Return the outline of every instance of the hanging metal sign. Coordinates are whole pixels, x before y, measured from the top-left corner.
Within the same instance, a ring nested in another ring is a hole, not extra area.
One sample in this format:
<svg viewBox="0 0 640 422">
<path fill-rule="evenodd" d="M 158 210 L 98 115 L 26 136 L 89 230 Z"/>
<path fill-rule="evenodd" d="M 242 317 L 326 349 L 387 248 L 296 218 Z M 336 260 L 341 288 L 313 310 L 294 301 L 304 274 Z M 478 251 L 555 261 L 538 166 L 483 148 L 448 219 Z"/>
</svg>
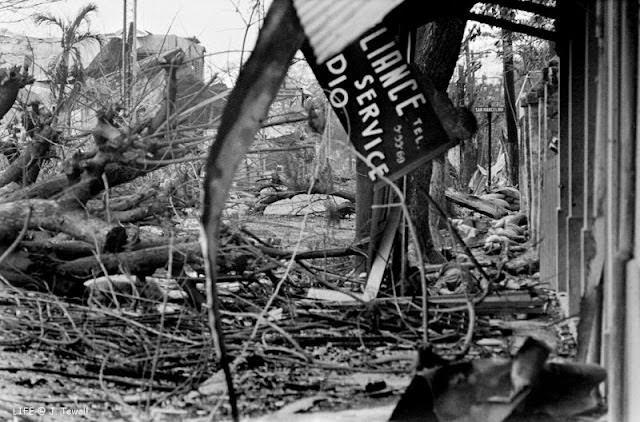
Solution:
<svg viewBox="0 0 640 422">
<path fill-rule="evenodd" d="M 312 51 L 308 43 L 303 50 L 305 56 L 356 149 L 366 160 L 370 168 L 368 175 L 371 180 L 378 182 L 381 176 L 396 179 L 438 155 L 452 145 L 421 88 L 415 73 L 402 52 L 395 32 L 383 24 L 371 29 L 336 55 L 328 59 L 322 64 L 317 64 Z"/>
</svg>

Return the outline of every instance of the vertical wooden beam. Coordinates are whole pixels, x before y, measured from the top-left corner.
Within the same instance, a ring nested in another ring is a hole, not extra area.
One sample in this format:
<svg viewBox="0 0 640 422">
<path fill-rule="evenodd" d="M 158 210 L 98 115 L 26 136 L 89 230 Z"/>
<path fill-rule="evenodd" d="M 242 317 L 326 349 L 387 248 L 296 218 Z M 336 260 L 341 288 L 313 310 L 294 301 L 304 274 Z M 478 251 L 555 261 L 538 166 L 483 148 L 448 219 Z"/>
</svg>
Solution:
<svg viewBox="0 0 640 422">
<path fill-rule="evenodd" d="M 536 164 L 538 176 L 536 184 L 536 190 L 538 199 L 538 203 L 536 217 L 536 236 L 535 249 L 539 257 L 539 247 L 542 236 L 541 232 L 542 230 L 541 223 L 543 211 L 542 210 L 544 202 L 543 192 L 544 167 L 546 144 L 546 99 L 545 95 L 546 89 L 546 82 L 543 80 L 540 87 L 537 91 L 538 100 L 537 104 L 538 108 L 537 146 L 538 154 L 538 158 Z"/>
<path fill-rule="evenodd" d="M 602 148 L 597 147 L 598 142 L 604 142 L 604 138 L 597 139 L 598 124 L 604 91 L 601 80 L 606 73 L 602 60 L 599 60 L 600 54 L 601 22 L 599 8 L 593 1 L 587 6 L 585 32 L 586 43 L 585 48 L 586 61 L 585 84 L 585 116 L 584 195 L 585 199 L 581 254 L 581 279 L 583 287 L 583 297 L 581 301 L 581 315 L 578 333 L 578 346 L 577 361 L 601 364 L 601 341 L 602 299 L 600 283 L 604 258 L 604 235 L 603 216 L 600 210 L 604 199 L 598 186 L 602 178 L 597 176 L 602 160 L 606 158 Z"/>
<path fill-rule="evenodd" d="M 567 220 L 569 205 L 568 187 L 570 178 L 569 171 L 569 120 L 570 90 L 571 60 L 571 40 L 568 36 L 567 26 L 570 14 L 564 7 L 568 6 L 566 0 L 557 6 L 564 12 L 562 26 L 558 29 L 561 34 L 558 44 L 560 57 L 559 108 L 560 116 L 559 120 L 558 165 L 558 198 L 557 219 L 558 223 L 557 242 L 557 249 L 558 289 L 562 292 L 568 292 L 568 280 L 566 266 L 569 246 L 567 245 L 568 233 Z"/>
<path fill-rule="evenodd" d="M 596 37 L 596 28 L 595 3 L 591 2 L 586 8 L 585 43 L 585 57 L 584 88 L 585 92 L 584 99 L 585 103 L 584 110 L 584 140 L 585 144 L 584 153 L 584 203 L 581 256 L 581 280 L 583 284 L 583 291 L 586 291 L 587 277 L 587 262 L 593 255 L 594 248 L 591 229 L 595 217 L 594 206 L 595 143 L 596 123 L 596 117 L 598 65 L 598 41 Z"/>
<path fill-rule="evenodd" d="M 520 203 L 520 211 L 530 216 L 530 187 L 528 154 L 528 134 L 528 120 L 526 98 L 519 98 L 518 102 L 519 118 L 519 134 L 518 138 L 519 142 L 519 160 L 521 164 L 520 167 L 520 182 L 519 189 L 521 198 Z"/>
<path fill-rule="evenodd" d="M 620 52 L 620 126 L 619 183 L 618 246 L 617 261 L 620 265 L 616 267 L 622 274 L 613 293 L 613 300 L 619 300 L 614 314 L 619 320 L 617 331 L 612 343 L 613 348 L 622 344 L 619 359 L 622 363 L 620 368 L 614 368 L 624 376 L 623 391 L 616 401 L 623 404 L 622 412 L 627 421 L 636 421 L 640 415 L 640 407 L 636 402 L 636 398 L 633 394 L 640 392 L 640 379 L 634 378 L 640 375 L 638 368 L 640 361 L 638 339 L 640 335 L 640 319 L 636 319 L 638 303 L 632 301 L 629 297 L 637 297 L 637 285 L 640 281 L 637 257 L 632 260 L 634 249 L 635 211 L 635 175 L 637 170 L 635 166 L 635 157 L 637 150 L 636 126 L 638 117 L 637 112 L 638 42 L 638 4 L 636 0 L 621 1 Z"/>
<path fill-rule="evenodd" d="M 626 333 L 627 379 L 627 397 L 632 398 L 640 397 L 640 323 L 640 306 L 637 306 L 640 302 L 640 151 L 636 145 L 640 137 L 640 118 L 637 114 L 640 110 L 640 84 L 636 81 L 640 70 L 640 35 L 636 27 L 635 40 L 635 53 L 633 57 L 636 63 L 635 74 L 636 79 L 635 98 L 635 121 L 635 167 L 633 176 L 635 180 L 634 203 L 634 236 L 633 240 L 634 246 L 634 258 L 627 267 L 626 305 Z M 627 416 L 629 421 L 640 420 L 640 402 L 636 400 L 627 400 Z M 628 14 L 628 18 L 638 20 L 639 12 L 637 8 L 633 12 Z"/>
<path fill-rule="evenodd" d="M 543 116 L 543 149 L 544 153 L 542 187 L 542 203 L 540 209 L 540 245 L 539 249 L 540 261 L 540 279 L 542 283 L 548 284 L 550 288 L 558 290 L 558 280 L 557 253 L 558 217 L 557 213 L 558 201 L 558 157 L 557 152 L 549 148 L 549 142 L 558 136 L 558 115 L 557 68 L 551 66 L 545 69 L 544 81 Z"/>
<path fill-rule="evenodd" d="M 537 243 L 539 238 L 538 221 L 538 217 L 540 205 L 540 193 L 537 188 L 539 180 L 541 176 L 538 165 L 540 152 L 540 145 L 538 128 L 539 124 L 538 99 L 534 89 L 527 96 L 528 108 L 527 106 L 528 126 L 528 148 L 529 152 L 528 161 L 528 166 L 530 173 L 530 204 L 529 223 L 530 237 L 533 243 Z"/>
<path fill-rule="evenodd" d="M 581 269 L 581 240 L 584 211 L 584 182 L 585 130 L 584 126 L 585 114 L 585 41 L 584 36 L 585 30 L 586 8 L 582 5 L 574 9 L 574 17 L 565 29 L 569 32 L 571 39 L 570 54 L 570 67 L 568 101 L 568 146 L 567 150 L 568 154 L 569 176 L 567 189 L 568 193 L 567 238 L 567 257 L 565 268 L 568 283 L 569 315 L 576 315 L 579 310 L 580 299 L 582 294 Z"/>
<path fill-rule="evenodd" d="M 619 196 L 619 172 L 620 158 L 619 154 L 620 128 L 620 46 L 621 6 L 620 2 L 614 1 L 606 3 L 607 10 L 605 27 L 606 35 L 606 58 L 608 67 L 607 86 L 609 92 L 606 112 L 607 122 L 607 188 L 606 211 L 606 248 L 607 252 L 605 264 L 605 297 L 607 320 L 606 330 L 608 334 L 607 351 L 607 359 L 608 379 L 613 380 L 608 385 L 608 410 L 609 420 L 624 422 L 624 369 L 622 352 L 624 348 L 623 333 L 624 316 L 620 314 L 621 301 L 625 298 L 620 277 L 625 273 L 617 267 L 618 240 Z"/>
<path fill-rule="evenodd" d="M 548 284 L 551 289 L 558 289 L 557 280 L 558 269 L 557 268 L 557 207 L 556 203 L 557 199 L 557 177 L 558 171 L 557 167 L 558 159 L 556 153 L 552 153 L 547 156 L 543 163 L 543 182 L 541 194 L 540 223 L 540 245 L 539 249 L 540 259 L 540 281 L 544 284 Z"/>
<path fill-rule="evenodd" d="M 584 248 L 592 254 L 586 263 L 587 293 L 583 299 L 578 334 L 578 360 L 607 364 L 608 359 L 608 351 L 606 347 L 609 335 L 606 327 L 608 324 L 607 305 L 603 298 L 608 288 L 604 283 L 604 267 L 608 252 L 607 247 L 607 177 L 609 165 L 607 153 L 608 134 L 608 121 L 607 112 L 610 94 L 608 83 L 607 40 L 605 27 L 607 10 L 607 1 L 597 1 L 595 12 L 595 22 L 596 38 L 598 46 L 597 57 L 597 91 L 595 97 L 595 119 L 596 125 L 594 137 L 594 151 L 593 194 L 594 198 L 592 206 L 593 222 L 591 230 L 591 242 L 593 249 Z M 589 350 L 586 346 L 592 333 L 594 329 L 593 349 Z"/>
</svg>

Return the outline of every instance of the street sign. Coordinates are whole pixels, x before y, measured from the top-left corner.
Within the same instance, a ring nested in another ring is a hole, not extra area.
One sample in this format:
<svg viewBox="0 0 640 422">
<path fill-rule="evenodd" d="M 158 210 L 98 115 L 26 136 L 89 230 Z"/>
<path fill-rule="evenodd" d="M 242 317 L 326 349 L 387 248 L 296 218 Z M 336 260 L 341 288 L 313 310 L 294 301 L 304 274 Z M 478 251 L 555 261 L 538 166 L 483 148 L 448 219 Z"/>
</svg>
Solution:
<svg viewBox="0 0 640 422">
<path fill-rule="evenodd" d="M 474 109 L 476 113 L 481 112 L 498 112 L 496 113 L 504 112 L 504 107 L 475 107 L 475 109 Z"/>
<path fill-rule="evenodd" d="M 492 130 L 492 117 L 491 113 L 500 113 L 504 112 L 504 107 L 498 106 L 492 106 L 490 102 L 489 105 L 485 106 L 475 107 L 474 109 L 476 113 L 486 113 L 487 123 L 487 131 L 488 153 L 487 179 L 487 191 L 490 191 L 492 174 L 491 176 L 492 158 L 492 144 L 491 140 Z"/>
</svg>

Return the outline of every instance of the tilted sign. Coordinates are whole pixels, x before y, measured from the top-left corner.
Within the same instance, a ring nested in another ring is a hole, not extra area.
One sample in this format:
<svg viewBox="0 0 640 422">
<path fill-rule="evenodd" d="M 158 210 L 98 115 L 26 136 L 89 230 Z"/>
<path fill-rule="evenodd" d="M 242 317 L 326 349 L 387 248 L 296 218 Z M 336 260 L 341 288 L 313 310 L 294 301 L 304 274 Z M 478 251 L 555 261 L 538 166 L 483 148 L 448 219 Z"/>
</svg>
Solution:
<svg viewBox="0 0 640 422">
<path fill-rule="evenodd" d="M 318 65 L 308 44 L 303 48 L 304 53 L 333 108 L 336 112 L 356 149 L 365 158 L 370 168 L 368 174 L 371 180 L 379 182 L 381 174 L 394 180 L 436 156 L 451 145 L 449 140 L 419 84 L 416 76 L 401 51 L 394 32 L 384 25 L 379 25 L 370 30 L 348 46 L 339 54 Z"/>
</svg>

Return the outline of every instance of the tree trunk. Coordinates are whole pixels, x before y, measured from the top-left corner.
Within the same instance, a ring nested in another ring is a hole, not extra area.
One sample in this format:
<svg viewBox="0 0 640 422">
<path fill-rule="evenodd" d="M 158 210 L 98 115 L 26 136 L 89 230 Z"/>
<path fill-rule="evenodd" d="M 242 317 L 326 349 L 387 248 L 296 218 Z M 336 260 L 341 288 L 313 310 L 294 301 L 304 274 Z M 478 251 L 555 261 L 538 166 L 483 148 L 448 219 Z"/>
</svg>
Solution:
<svg viewBox="0 0 640 422">
<path fill-rule="evenodd" d="M 468 185 L 477 168 L 478 158 L 478 148 L 475 136 L 471 138 L 462 140 L 460 146 L 460 165 L 459 182 L 463 192 L 468 193 Z M 471 53 L 469 47 L 468 40 L 465 44 L 465 68 L 464 77 L 467 83 L 460 84 L 465 88 L 463 93 L 459 97 L 457 107 L 463 107 L 465 103 L 472 104 L 475 100 L 475 79 Z"/>
<path fill-rule="evenodd" d="M 444 195 L 446 180 L 446 153 L 432 160 L 432 173 L 430 186 L 429 190 L 431 197 L 441 205 L 442 209 L 446 209 L 446 201 Z M 429 221 L 434 247 L 439 251 L 443 246 L 443 239 L 440 233 L 440 229 L 443 228 L 446 223 L 443 221 L 442 217 L 433 206 L 429 206 Z"/>
<path fill-rule="evenodd" d="M 438 91 L 445 92 L 457 61 L 466 21 L 458 18 L 441 18 L 418 29 L 416 47 L 415 62 L 421 72 L 430 78 Z M 434 247 L 432 238 L 432 234 L 437 234 L 437 226 L 430 224 L 428 202 L 422 193 L 431 191 L 430 187 L 432 178 L 432 164 L 428 163 L 409 174 L 409 207 L 411 215 L 416 227 L 423 252 L 427 260 L 432 263 L 444 262 L 444 259 Z M 442 191 L 442 196 L 433 198 L 444 206 L 445 202 L 444 195 L 444 188 L 437 188 L 437 181 L 432 192 Z M 438 170 L 435 180 L 444 180 L 443 174 Z M 442 163 L 445 157 L 441 157 Z"/>
<path fill-rule="evenodd" d="M 29 84 L 33 83 L 34 79 L 25 73 L 19 73 L 19 67 L 13 67 L 7 71 L 6 69 L 0 70 L 0 118 L 2 118 L 13 106 L 18 94 L 19 89 Z"/>
<path fill-rule="evenodd" d="M 464 193 L 469 193 L 469 189 L 468 186 L 471 179 L 477 168 L 478 158 L 478 149 L 476 143 L 475 138 L 468 139 L 461 142 L 460 151 L 461 156 L 460 177 L 460 184 Z"/>
<path fill-rule="evenodd" d="M 517 134 L 516 111 L 514 81 L 513 41 L 512 32 L 502 28 L 503 58 L 504 88 L 505 120 L 506 118 L 507 134 L 506 151 L 505 151 L 509 181 L 512 186 L 517 186 L 519 177 L 518 143 Z"/>
<path fill-rule="evenodd" d="M 425 196 L 425 192 L 429 192 L 432 170 L 431 162 L 428 163 L 412 172 L 409 178 L 408 191 L 409 209 L 411 218 L 415 225 L 418 238 L 423 253 L 426 259 L 430 263 L 441 263 L 445 261 L 443 256 L 438 252 L 434 246 L 430 229 L 429 214 L 429 202 Z"/>
<path fill-rule="evenodd" d="M 57 136 L 55 132 L 51 127 L 47 125 L 42 128 L 32 139 L 30 143 L 25 147 L 21 153 L 0 175 L 0 187 L 1 187 L 13 182 L 28 186 L 35 183 L 40 171 L 42 165 L 47 158 L 51 144 Z"/>
</svg>

